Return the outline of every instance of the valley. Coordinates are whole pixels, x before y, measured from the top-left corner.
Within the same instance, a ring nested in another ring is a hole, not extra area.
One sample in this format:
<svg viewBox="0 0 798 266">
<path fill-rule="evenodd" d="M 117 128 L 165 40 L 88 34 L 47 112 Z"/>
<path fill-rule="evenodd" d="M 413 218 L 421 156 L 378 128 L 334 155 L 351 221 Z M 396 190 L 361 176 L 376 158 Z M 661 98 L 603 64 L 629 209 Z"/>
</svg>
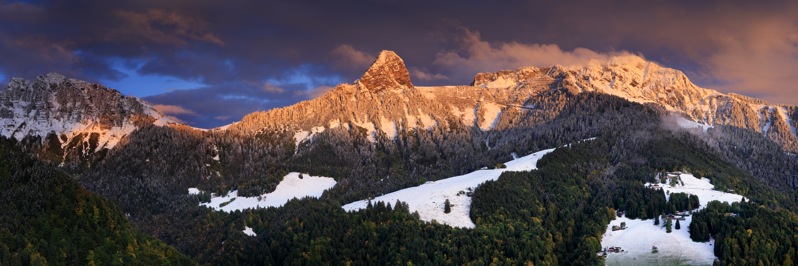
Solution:
<svg viewBox="0 0 798 266">
<path fill-rule="evenodd" d="M 580 265 L 658 263 L 700 264 L 725 263 L 738 259 L 782 262 L 793 251 L 783 246 L 766 252 L 742 253 L 734 245 L 754 243 L 724 225 L 761 222 L 758 217 L 779 217 L 779 228 L 789 228 L 798 210 L 798 188 L 792 177 L 798 170 L 795 107 L 770 104 L 753 98 L 701 88 L 691 83 L 682 72 L 630 55 L 573 66 L 545 66 L 476 74 L 471 84 L 459 86 L 416 86 L 405 63 L 394 51 L 382 51 L 358 81 L 337 86 L 315 98 L 289 106 L 251 113 L 229 126 L 201 131 L 166 115 L 144 101 L 101 86 L 51 73 L 30 81 L 15 79 L 0 95 L 3 138 L 32 159 L 68 176 L 88 192 L 108 200 L 134 229 L 181 253 L 174 256 L 205 265 L 254 264 L 351 264 L 362 265 L 407 264 L 576 264 Z M 694 217 L 686 217 L 679 229 L 667 234 L 653 219 L 676 212 L 673 193 L 698 195 Z M 7 248 L 19 257 L 25 247 L 15 240 Z M 764 239 L 778 239 L 763 227 L 752 233 Z M 662 173 L 682 171 L 678 181 L 660 179 Z M 605 248 L 618 246 L 625 252 L 598 256 Z M 0 231 L 0 239 L 7 241 L 24 237 Z M 83 249 L 73 262 L 88 264 Z M 725 213 L 737 213 L 739 220 L 726 220 Z M 627 229 L 611 231 L 623 221 Z"/>
</svg>

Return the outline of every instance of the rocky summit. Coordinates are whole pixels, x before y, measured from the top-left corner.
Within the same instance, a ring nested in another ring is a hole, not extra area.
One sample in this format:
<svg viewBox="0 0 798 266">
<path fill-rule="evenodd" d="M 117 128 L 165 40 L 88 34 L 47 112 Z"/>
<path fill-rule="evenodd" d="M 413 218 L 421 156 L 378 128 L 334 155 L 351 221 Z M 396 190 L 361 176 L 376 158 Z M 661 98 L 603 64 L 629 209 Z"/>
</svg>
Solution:
<svg viewBox="0 0 798 266">
<path fill-rule="evenodd" d="M 54 137 L 48 142 L 56 142 L 64 150 L 70 149 L 90 153 L 102 148 L 111 149 L 123 138 L 138 128 L 148 124 L 165 125 L 177 121 L 166 116 L 138 98 L 125 96 L 115 90 L 96 84 L 74 79 L 69 79 L 60 74 L 50 73 L 30 81 L 14 78 L 0 95 L 0 135 L 21 140 L 27 137 L 34 137 L 43 141 L 50 136 Z"/>
<path fill-rule="evenodd" d="M 393 51 L 383 50 L 372 65 L 358 81 L 357 84 L 361 87 L 377 92 L 387 89 L 402 88 L 412 88 L 413 86 L 410 77 L 410 75 L 402 59 Z"/>
<path fill-rule="evenodd" d="M 771 139 L 791 151 L 798 151 L 798 140 L 795 129 L 798 125 L 798 108 L 793 106 L 773 105 L 757 99 L 731 93 L 726 94 L 694 85 L 682 71 L 661 66 L 637 56 L 621 56 L 612 58 L 606 62 L 592 61 L 586 65 L 533 67 L 476 74 L 472 83 L 467 86 L 413 86 L 403 60 L 392 51 L 383 51 L 361 79 L 352 84 L 342 84 L 324 95 L 292 106 L 251 114 L 234 126 L 234 130 L 257 132 L 264 128 L 282 127 L 297 132 L 297 140 L 304 139 L 324 130 L 342 125 L 363 127 L 373 139 L 379 131 L 391 137 L 405 130 L 438 126 L 448 126 L 455 121 L 484 130 L 508 128 L 515 121 L 523 121 L 531 115 L 547 113 L 546 117 L 556 116 L 556 108 L 545 108 L 559 104 L 546 95 L 561 93 L 572 95 L 589 92 L 613 95 L 636 103 L 656 105 L 705 126 L 726 125 L 754 130 Z"/>
</svg>

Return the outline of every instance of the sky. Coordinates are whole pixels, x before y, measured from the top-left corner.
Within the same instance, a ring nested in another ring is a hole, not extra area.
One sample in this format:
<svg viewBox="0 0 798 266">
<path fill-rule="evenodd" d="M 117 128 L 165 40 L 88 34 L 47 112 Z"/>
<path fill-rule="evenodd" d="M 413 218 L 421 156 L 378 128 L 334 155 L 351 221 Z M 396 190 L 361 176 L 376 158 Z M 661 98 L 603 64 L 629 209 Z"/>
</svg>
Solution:
<svg viewBox="0 0 798 266">
<path fill-rule="evenodd" d="M 192 126 L 211 128 L 237 121 L 250 112 L 281 107 L 318 96 L 338 84 L 352 82 L 363 74 L 381 50 L 393 50 L 404 59 L 415 85 L 464 85 L 470 83 L 475 73 L 530 66 L 571 65 L 620 54 L 635 54 L 665 66 L 680 69 L 698 86 L 761 98 L 773 103 L 798 105 L 798 3 L 785 1 L 510 1 L 414 1 L 379 0 L 373 1 L 279 1 L 157 0 L 121 1 L 84 0 L 66 1 L 20 1 L 0 0 L 0 79 L 5 85 L 12 76 L 30 79 L 51 72 L 106 85 L 128 95 L 141 97 L 163 112 L 177 117 Z"/>
</svg>

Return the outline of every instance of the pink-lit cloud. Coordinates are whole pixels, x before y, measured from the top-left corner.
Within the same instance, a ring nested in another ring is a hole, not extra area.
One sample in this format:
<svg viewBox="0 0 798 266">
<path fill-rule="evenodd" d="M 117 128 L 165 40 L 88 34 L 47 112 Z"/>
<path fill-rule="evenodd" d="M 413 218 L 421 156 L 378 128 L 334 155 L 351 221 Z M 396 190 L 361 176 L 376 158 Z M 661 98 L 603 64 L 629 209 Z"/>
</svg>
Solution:
<svg viewBox="0 0 798 266">
<path fill-rule="evenodd" d="M 285 91 L 285 89 L 278 86 L 274 85 L 270 83 L 266 83 L 262 85 L 262 90 L 266 92 L 273 93 L 284 93 Z"/>
<path fill-rule="evenodd" d="M 193 111 L 177 105 L 173 105 L 155 104 L 153 107 L 163 113 L 169 115 L 195 115 L 197 114 Z"/>
<path fill-rule="evenodd" d="M 342 44 L 334 48 L 331 53 L 336 60 L 336 65 L 340 67 L 359 70 L 365 70 L 368 66 L 374 62 L 376 56 L 356 49 L 352 45 L 346 44 Z"/>
<path fill-rule="evenodd" d="M 464 79 L 472 77 L 475 73 L 519 68 L 531 66 L 576 65 L 582 65 L 587 63 L 592 59 L 606 61 L 612 56 L 629 54 L 631 53 L 623 51 L 604 53 L 596 52 L 586 48 L 576 48 L 570 51 L 564 50 L 555 44 L 546 44 L 524 43 L 515 41 L 509 42 L 496 42 L 492 43 L 482 39 L 480 33 L 466 29 L 462 29 L 463 34 L 459 41 L 460 47 L 455 50 L 449 50 L 438 53 L 432 64 L 440 66 L 454 77 Z"/>
</svg>

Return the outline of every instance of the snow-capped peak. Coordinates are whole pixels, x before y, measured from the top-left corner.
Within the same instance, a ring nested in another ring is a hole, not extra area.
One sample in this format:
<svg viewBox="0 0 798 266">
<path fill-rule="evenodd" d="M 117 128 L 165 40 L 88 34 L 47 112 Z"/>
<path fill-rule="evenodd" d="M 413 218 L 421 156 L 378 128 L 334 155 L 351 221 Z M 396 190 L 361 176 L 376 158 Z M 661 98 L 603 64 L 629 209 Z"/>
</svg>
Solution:
<svg viewBox="0 0 798 266">
<path fill-rule="evenodd" d="M 69 79 L 58 73 L 50 73 L 29 81 L 15 77 L 0 94 L 0 135 L 19 140 L 29 137 L 39 138 L 44 142 L 51 134 L 56 137 L 46 143 L 51 146 L 55 140 L 59 142 L 63 150 L 80 149 L 82 153 L 90 153 L 103 148 L 112 148 L 124 137 L 139 127 L 150 124 L 165 125 L 179 122 L 158 111 L 145 102 L 137 98 L 124 96 L 118 91 L 77 79 Z"/>
</svg>

